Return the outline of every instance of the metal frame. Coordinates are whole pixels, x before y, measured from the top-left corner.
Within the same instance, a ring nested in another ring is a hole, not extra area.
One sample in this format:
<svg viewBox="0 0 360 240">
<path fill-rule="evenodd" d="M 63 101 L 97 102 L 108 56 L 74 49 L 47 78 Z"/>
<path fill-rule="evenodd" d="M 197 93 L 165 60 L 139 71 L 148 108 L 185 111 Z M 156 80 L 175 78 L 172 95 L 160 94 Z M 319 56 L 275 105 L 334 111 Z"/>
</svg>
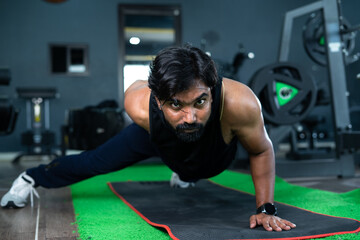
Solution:
<svg viewBox="0 0 360 240">
<path fill-rule="evenodd" d="M 325 24 L 325 35 L 327 50 L 328 69 L 332 103 L 332 114 L 334 122 L 335 141 L 336 157 L 327 159 L 319 159 L 292 161 L 288 160 L 280 160 L 276 162 L 277 174 L 284 177 L 314 176 L 328 176 L 333 175 L 338 176 L 349 177 L 355 175 L 353 155 L 349 152 L 345 151 L 348 147 L 343 144 L 349 142 L 348 138 L 359 138 L 357 133 L 350 134 L 351 126 L 348 101 L 348 93 L 346 83 L 345 65 L 344 61 L 342 41 L 340 31 L 340 21 L 339 4 L 338 0 L 322 0 L 293 10 L 286 13 L 284 23 L 279 55 L 279 61 L 286 62 L 289 56 L 293 21 L 296 18 L 315 11 L 322 10 Z M 291 134 L 291 129 L 287 128 L 287 131 Z M 357 147 L 352 145 L 350 147 Z M 276 131 L 274 133 L 276 137 Z"/>
</svg>

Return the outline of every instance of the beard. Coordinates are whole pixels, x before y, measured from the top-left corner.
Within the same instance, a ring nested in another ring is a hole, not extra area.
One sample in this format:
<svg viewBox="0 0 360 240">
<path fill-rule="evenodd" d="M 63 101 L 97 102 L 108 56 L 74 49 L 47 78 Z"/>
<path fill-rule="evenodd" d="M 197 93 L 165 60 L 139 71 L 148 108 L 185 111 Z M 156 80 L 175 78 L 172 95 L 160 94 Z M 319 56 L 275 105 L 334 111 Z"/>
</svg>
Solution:
<svg viewBox="0 0 360 240">
<path fill-rule="evenodd" d="M 199 140 L 203 134 L 204 130 L 204 125 L 199 123 L 187 124 L 189 123 L 182 123 L 184 124 L 177 125 L 175 131 L 177 138 L 184 142 L 189 143 L 195 142 Z M 186 132 L 186 130 L 193 130 L 190 132 Z"/>
</svg>

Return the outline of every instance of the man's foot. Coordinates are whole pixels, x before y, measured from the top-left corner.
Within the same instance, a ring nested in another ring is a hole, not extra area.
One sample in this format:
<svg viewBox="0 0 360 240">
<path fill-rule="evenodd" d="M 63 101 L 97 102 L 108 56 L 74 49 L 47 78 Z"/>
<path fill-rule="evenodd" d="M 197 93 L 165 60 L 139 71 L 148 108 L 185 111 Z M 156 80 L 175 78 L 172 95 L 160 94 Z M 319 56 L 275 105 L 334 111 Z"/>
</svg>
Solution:
<svg viewBox="0 0 360 240">
<path fill-rule="evenodd" d="M 33 206 L 33 194 L 35 194 L 39 199 L 39 196 L 37 192 L 34 187 L 35 183 L 33 179 L 28 175 L 24 172 L 19 175 L 19 176 L 13 183 L 11 189 L 2 197 L 1 202 L 1 207 L 8 208 L 21 208 L 26 206 L 29 193 L 31 196 L 31 206 Z"/>
<path fill-rule="evenodd" d="M 182 181 L 177 173 L 173 172 L 171 178 L 170 182 L 170 186 L 176 188 L 182 188 L 195 187 L 195 183 L 193 182 L 188 182 Z"/>
</svg>

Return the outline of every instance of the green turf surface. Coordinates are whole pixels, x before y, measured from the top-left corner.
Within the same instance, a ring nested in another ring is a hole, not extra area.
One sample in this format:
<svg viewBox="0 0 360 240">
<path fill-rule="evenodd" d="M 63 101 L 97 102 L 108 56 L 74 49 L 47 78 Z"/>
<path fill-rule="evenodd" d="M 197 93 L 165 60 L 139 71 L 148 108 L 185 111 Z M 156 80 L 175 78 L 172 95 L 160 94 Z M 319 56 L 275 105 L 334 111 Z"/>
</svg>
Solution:
<svg viewBox="0 0 360 240">
<path fill-rule="evenodd" d="M 91 239 L 96 240 L 108 240 L 112 239 L 131 240 L 138 240 L 142 239 L 151 240 L 161 240 L 170 239 L 167 233 L 151 226 L 147 223 L 119 199 L 110 189 L 106 183 L 120 181 L 153 181 L 170 180 L 171 172 L 166 166 L 160 165 L 143 165 L 137 165 L 114 173 L 98 176 L 73 185 L 71 187 L 73 201 L 76 217 L 76 222 L 80 239 L 85 240 Z M 345 193 L 340 194 L 292 185 L 277 177 L 275 191 L 275 200 L 281 202 L 316 212 L 335 216 L 351 218 L 360 220 L 360 189 Z M 230 171 L 226 171 L 212 179 L 214 182 L 249 193 L 254 193 L 254 189 L 250 175 L 237 173 Z M 336 240 L 347 239 L 351 240 L 360 239 L 360 234 L 347 234 L 328 237 L 325 240 Z"/>
</svg>

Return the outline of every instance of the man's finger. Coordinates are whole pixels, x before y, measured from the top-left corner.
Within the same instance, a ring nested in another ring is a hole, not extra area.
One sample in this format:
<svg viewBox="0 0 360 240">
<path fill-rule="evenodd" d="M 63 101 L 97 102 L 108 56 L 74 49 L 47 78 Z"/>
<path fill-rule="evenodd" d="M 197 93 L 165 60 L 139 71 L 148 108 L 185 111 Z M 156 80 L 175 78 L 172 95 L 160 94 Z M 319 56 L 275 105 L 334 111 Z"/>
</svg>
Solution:
<svg viewBox="0 0 360 240">
<path fill-rule="evenodd" d="M 250 217 L 250 228 L 255 228 L 257 226 L 256 217 L 257 216 L 253 215 Z"/>
<path fill-rule="evenodd" d="M 277 225 L 283 230 L 291 230 L 291 228 L 285 221 L 281 221 L 283 220 L 281 219 L 277 221 Z"/>
<path fill-rule="evenodd" d="M 265 222 L 264 220 L 262 224 L 264 228 L 264 229 L 268 231 L 273 231 L 273 229 L 270 225 L 269 220 L 268 218 Z"/>
<path fill-rule="evenodd" d="M 270 225 L 273 230 L 278 231 L 282 231 L 282 228 L 278 226 L 278 220 L 275 218 L 270 218 Z"/>
<path fill-rule="evenodd" d="M 293 223 L 289 221 L 282 219 L 281 218 L 281 222 L 282 222 L 288 226 L 290 226 L 292 228 L 296 228 L 296 224 Z"/>
</svg>

